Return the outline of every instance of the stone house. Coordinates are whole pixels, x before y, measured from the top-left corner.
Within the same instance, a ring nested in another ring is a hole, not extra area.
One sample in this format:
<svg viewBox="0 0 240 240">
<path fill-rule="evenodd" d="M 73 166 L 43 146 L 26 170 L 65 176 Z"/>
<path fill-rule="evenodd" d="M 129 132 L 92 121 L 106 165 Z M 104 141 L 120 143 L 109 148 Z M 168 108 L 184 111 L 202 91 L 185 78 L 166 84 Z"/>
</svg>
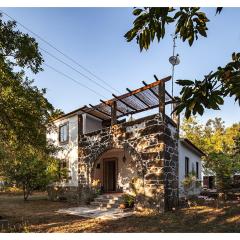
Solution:
<svg viewBox="0 0 240 240">
<path fill-rule="evenodd" d="M 188 144 L 181 144 L 178 135 L 179 122 L 177 116 L 173 114 L 171 119 L 165 112 L 165 105 L 174 104 L 174 99 L 165 89 L 165 83 L 172 78 L 170 77 L 158 80 L 155 75 L 156 81 L 150 84 L 143 82 L 144 86 L 138 89 L 132 91 L 127 88 L 127 93 L 120 96 L 113 95 L 113 99 L 107 101 L 99 100 L 102 102 L 96 106 L 90 105 L 77 109 L 60 117 L 54 121 L 56 129 L 47 135 L 48 139 L 54 141 L 57 145 L 61 146 L 63 150 L 58 153 L 58 158 L 63 160 L 63 163 L 68 170 L 68 177 L 65 181 L 57 183 L 50 188 L 57 189 L 57 193 L 50 191 L 51 195 L 60 194 L 70 195 L 80 201 L 86 200 L 94 187 L 99 186 L 104 193 L 128 193 L 136 195 L 137 204 L 157 209 L 160 211 L 169 210 L 178 205 L 179 191 L 179 146 L 181 146 L 181 157 L 186 149 L 190 149 L 191 154 L 196 154 L 196 151 L 192 151 L 193 147 Z M 134 120 L 128 121 L 122 118 L 126 116 L 146 111 L 155 108 L 159 108 L 159 113 Z M 199 170 L 201 162 L 199 159 Z"/>
</svg>

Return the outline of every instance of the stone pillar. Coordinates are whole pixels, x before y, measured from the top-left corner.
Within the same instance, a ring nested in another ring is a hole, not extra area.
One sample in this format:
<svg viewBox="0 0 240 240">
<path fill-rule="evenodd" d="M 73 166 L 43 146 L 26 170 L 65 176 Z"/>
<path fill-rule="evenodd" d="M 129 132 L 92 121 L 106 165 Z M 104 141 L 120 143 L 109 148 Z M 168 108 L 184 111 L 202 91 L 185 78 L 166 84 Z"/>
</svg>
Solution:
<svg viewBox="0 0 240 240">
<path fill-rule="evenodd" d="M 116 104 L 117 106 L 116 101 L 113 101 L 111 107 L 111 125 L 115 125 L 117 122 L 117 117 L 116 114 L 117 116 Z"/>
<path fill-rule="evenodd" d="M 164 155 L 165 153 L 164 160 L 164 186 L 165 192 L 164 190 L 165 198 L 165 209 L 166 211 L 171 210 L 176 207 L 178 206 L 178 133 L 176 128 L 174 132 L 169 129 L 169 128 L 166 123 L 166 127 L 164 133 L 165 150 Z"/>
</svg>

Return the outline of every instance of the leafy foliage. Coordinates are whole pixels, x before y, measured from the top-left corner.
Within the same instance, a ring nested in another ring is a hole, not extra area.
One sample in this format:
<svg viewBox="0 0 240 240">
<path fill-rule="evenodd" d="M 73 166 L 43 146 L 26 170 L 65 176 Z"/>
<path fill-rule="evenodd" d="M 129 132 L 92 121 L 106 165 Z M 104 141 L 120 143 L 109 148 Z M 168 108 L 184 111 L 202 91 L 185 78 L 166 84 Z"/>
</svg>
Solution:
<svg viewBox="0 0 240 240">
<path fill-rule="evenodd" d="M 5 154 L 4 158 L 0 158 L 0 163 L 1 169 L 8 182 L 13 183 L 17 185 L 22 187 L 24 195 L 24 200 L 27 200 L 32 191 L 37 189 L 40 190 L 44 190 L 46 185 L 50 182 L 57 180 L 57 160 L 47 154 L 43 153 L 43 152 L 33 148 L 26 144 L 17 149 L 11 148 L 12 151 Z M 7 149 L 10 150 L 10 148 Z"/>
<path fill-rule="evenodd" d="M 193 172 L 191 173 L 187 176 L 185 177 L 181 183 L 183 195 L 184 195 L 186 199 L 189 199 L 193 194 L 194 196 L 194 190 L 197 188 L 201 187 L 201 182 L 196 178 L 196 174 Z"/>
<path fill-rule="evenodd" d="M 181 94 L 180 103 L 176 110 L 178 114 L 179 113 L 186 108 L 185 115 L 188 119 L 192 115 L 196 115 L 196 113 L 202 115 L 205 108 L 210 109 L 219 110 L 220 106 L 224 104 L 224 98 L 228 96 L 230 97 L 234 97 L 236 102 L 240 105 L 240 53 L 232 53 L 232 61 L 228 63 L 225 67 L 218 67 L 218 70 L 216 72 L 212 72 L 208 75 L 202 81 L 198 80 L 193 81 L 189 80 L 177 80 L 176 82 L 183 87 L 180 93 Z"/>
<path fill-rule="evenodd" d="M 217 7 L 216 12 L 216 14 L 220 14 L 223 9 L 223 7 Z"/>
<path fill-rule="evenodd" d="M 123 198 L 123 202 L 127 208 L 132 208 L 134 206 L 135 198 L 135 197 L 129 194 L 125 194 L 121 197 Z"/>
<path fill-rule="evenodd" d="M 234 124 L 230 127 L 225 127 L 223 121 L 219 118 L 212 119 L 208 120 L 205 125 L 199 123 L 195 118 L 192 117 L 187 120 L 185 119 L 182 125 L 182 131 L 181 135 L 187 138 L 191 141 L 203 151 L 207 154 L 205 158 L 204 156 L 203 163 L 206 173 L 212 172 L 216 174 L 217 180 L 217 187 L 224 189 L 229 187 L 232 180 L 232 176 L 236 173 L 240 171 L 240 146 L 239 142 L 240 136 L 240 123 Z"/>
<path fill-rule="evenodd" d="M 41 187 L 48 182 L 50 176 L 53 172 L 51 166 L 54 162 L 51 156 L 57 150 L 52 143 L 46 141 L 46 132 L 53 127 L 51 123 L 52 118 L 61 113 L 59 110 L 55 110 L 45 97 L 46 89 L 39 89 L 33 85 L 33 80 L 29 80 L 25 75 L 25 69 L 29 69 L 35 74 L 42 70 L 41 65 L 43 61 L 41 54 L 38 49 L 38 45 L 34 38 L 15 29 L 17 24 L 13 21 L 4 22 L 0 16 L 0 110 L 0 128 L 1 132 L 0 139 L 0 175 L 4 176 L 7 180 L 21 186 L 24 191 L 24 199 L 26 199 L 31 191 L 37 187 Z"/>
<path fill-rule="evenodd" d="M 184 41 L 187 40 L 190 46 L 193 44 L 195 38 L 197 40 L 199 35 L 206 37 L 207 33 L 206 34 L 207 28 L 206 23 L 209 21 L 205 14 L 205 13 L 198 11 L 201 9 L 197 7 L 181 7 L 178 11 L 172 7 L 152 8 L 144 7 L 146 8 L 135 8 L 132 15 L 137 16 L 133 24 L 134 24 L 133 28 L 124 35 L 127 41 L 129 42 L 136 38 L 136 39 L 141 51 L 144 49 L 148 49 L 150 45 L 156 38 L 158 42 L 164 38 L 166 30 L 165 29 L 166 24 L 176 23 L 176 27 L 175 34 L 179 34 L 180 38 Z"/>
<path fill-rule="evenodd" d="M 29 68 L 33 73 L 37 73 L 42 70 L 41 65 L 43 63 L 43 59 L 41 54 L 38 49 L 38 44 L 35 39 L 31 37 L 27 34 L 23 33 L 16 29 L 16 21 L 8 21 L 6 22 L 1 19 L 2 15 L 0 12 L 0 50 L 0 54 L 1 62 L 4 58 L 5 62 L 7 59 L 7 65 L 12 67 L 16 66 L 22 68 Z"/>
<path fill-rule="evenodd" d="M 183 42 L 187 40 L 190 46 L 193 44 L 194 40 L 197 40 L 199 36 L 207 37 L 207 24 L 209 21 L 205 13 L 200 11 L 200 8 L 196 7 L 184 7 L 177 9 L 168 7 L 162 8 L 147 7 L 143 8 L 134 8 L 133 13 L 136 17 L 133 23 L 133 28 L 128 31 L 125 35 L 126 40 L 129 42 L 136 39 L 141 51 L 149 49 L 151 43 L 157 38 L 158 42 L 165 37 L 166 28 L 166 24 L 175 24 L 175 32 Z M 178 114 L 185 110 L 185 117 L 189 118 L 192 115 L 200 114 L 201 116 L 204 112 L 205 108 L 215 110 L 219 110 L 220 106 L 224 104 L 224 98 L 228 96 L 230 97 L 234 97 L 236 102 L 240 103 L 240 53 L 232 53 L 232 60 L 224 67 L 219 67 L 216 72 L 211 72 L 201 80 L 181 80 L 175 81 L 182 87 L 181 96 L 178 100 L 179 104 L 175 110 Z M 216 14 L 220 14 L 223 8 L 219 6 L 216 10 Z"/>
<path fill-rule="evenodd" d="M 135 37 L 140 47 L 140 50 L 144 49 L 148 49 L 150 45 L 150 42 L 157 38 L 158 42 L 160 39 L 164 38 L 165 34 L 165 24 L 169 23 L 174 22 L 173 18 L 169 16 L 169 13 L 173 12 L 175 10 L 172 8 L 148 8 L 144 7 L 146 8 L 137 8 L 133 10 L 133 15 L 137 16 L 137 17 L 134 22 L 134 27 L 129 31 L 125 34 L 125 39 L 126 38 L 128 42 L 132 41 Z"/>
</svg>

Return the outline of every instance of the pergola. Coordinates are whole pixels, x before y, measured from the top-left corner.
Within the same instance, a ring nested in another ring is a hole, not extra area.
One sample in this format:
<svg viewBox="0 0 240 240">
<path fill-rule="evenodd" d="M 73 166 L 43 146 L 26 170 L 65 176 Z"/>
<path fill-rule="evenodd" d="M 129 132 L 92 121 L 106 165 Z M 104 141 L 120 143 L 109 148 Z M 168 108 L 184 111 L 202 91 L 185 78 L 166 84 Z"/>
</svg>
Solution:
<svg viewBox="0 0 240 240">
<path fill-rule="evenodd" d="M 111 120 L 111 124 L 113 125 L 117 123 L 117 119 L 130 114 L 134 114 L 153 109 L 158 107 L 161 114 L 165 118 L 165 105 L 167 104 L 174 103 L 174 99 L 165 89 L 165 83 L 171 79 L 171 76 L 159 80 L 154 74 L 156 81 L 152 83 L 148 84 L 144 81 L 142 81 L 144 86 L 135 90 L 131 90 L 127 87 L 127 93 L 123 94 L 124 95 L 117 96 L 113 93 L 113 98 L 105 101 L 100 99 L 100 103 L 94 106 L 90 104 L 87 107 L 86 105 L 80 109 L 81 111 L 91 115 L 102 120 Z"/>
</svg>

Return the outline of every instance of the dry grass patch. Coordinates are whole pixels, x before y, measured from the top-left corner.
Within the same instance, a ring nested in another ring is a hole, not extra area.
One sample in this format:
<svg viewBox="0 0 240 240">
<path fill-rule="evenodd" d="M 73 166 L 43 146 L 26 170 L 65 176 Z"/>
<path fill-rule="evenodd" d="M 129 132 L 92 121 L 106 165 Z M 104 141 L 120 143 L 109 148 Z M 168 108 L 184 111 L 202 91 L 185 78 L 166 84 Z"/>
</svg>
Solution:
<svg viewBox="0 0 240 240">
<path fill-rule="evenodd" d="M 0 195 L 0 207 L 1 205 L 0 215 L 9 221 L 11 226 L 19 226 L 18 231 L 41 232 L 240 232 L 240 203 L 228 204 L 219 209 L 211 207 L 199 206 L 177 210 L 173 212 L 168 212 L 161 215 L 157 215 L 151 212 L 147 211 L 140 212 L 135 215 L 121 219 L 115 220 L 109 220 L 91 219 L 70 215 L 58 213 L 56 211 L 62 208 L 74 207 L 78 205 L 64 202 L 52 202 L 47 200 L 46 194 L 34 194 L 27 203 L 23 201 L 21 196 Z"/>
</svg>

